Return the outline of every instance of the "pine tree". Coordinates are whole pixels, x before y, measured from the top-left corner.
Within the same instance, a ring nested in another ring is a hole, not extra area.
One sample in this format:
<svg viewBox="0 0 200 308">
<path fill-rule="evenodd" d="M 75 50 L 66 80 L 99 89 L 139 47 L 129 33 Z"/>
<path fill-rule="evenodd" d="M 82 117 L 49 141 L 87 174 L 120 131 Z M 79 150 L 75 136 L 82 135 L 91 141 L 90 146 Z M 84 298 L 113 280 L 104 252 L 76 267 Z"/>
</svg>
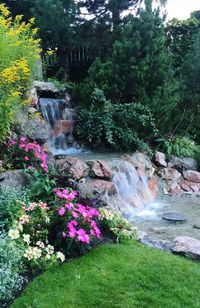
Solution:
<svg viewBox="0 0 200 308">
<path fill-rule="evenodd" d="M 95 81 L 98 87 L 104 90 L 107 99 L 120 103 L 139 102 L 149 107 L 161 129 L 168 123 L 177 102 L 178 85 L 174 77 L 171 56 L 166 46 L 164 27 L 158 11 L 152 13 L 151 1 L 146 1 L 146 10 L 142 10 L 139 17 L 133 17 L 131 22 L 125 28 L 123 34 L 123 40 L 115 42 L 112 50 L 112 54 L 104 64 L 98 59 L 93 65 L 90 70 L 90 80 Z"/>
</svg>

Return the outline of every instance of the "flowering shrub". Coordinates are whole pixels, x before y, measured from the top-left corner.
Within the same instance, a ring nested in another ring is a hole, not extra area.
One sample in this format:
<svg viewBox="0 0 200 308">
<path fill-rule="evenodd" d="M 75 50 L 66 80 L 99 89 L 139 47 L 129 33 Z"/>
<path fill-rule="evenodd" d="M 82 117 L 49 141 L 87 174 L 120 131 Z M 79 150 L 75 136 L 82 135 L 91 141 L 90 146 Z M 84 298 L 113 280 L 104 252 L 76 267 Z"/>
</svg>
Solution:
<svg viewBox="0 0 200 308">
<path fill-rule="evenodd" d="M 18 217 L 13 224 L 12 229 L 9 230 L 8 235 L 12 240 L 16 241 L 19 247 L 23 247 L 24 253 L 24 262 L 34 271 L 40 269 L 45 269 L 47 268 L 56 262 L 59 261 L 63 262 L 65 260 L 65 256 L 60 252 L 55 252 L 53 246 L 48 244 L 48 240 L 50 221 L 50 209 L 47 204 L 42 202 L 25 204 L 26 203 L 21 202 L 21 208 L 18 213 Z"/>
<path fill-rule="evenodd" d="M 8 144 L 9 151 L 8 155 L 9 157 L 9 161 L 13 163 L 14 166 L 19 168 L 24 167 L 29 169 L 30 170 L 41 169 L 41 167 L 44 172 L 48 172 L 48 167 L 47 162 L 46 160 L 47 156 L 46 152 L 42 150 L 41 146 L 35 142 L 32 143 L 27 141 L 26 137 L 22 136 L 19 140 L 20 141 L 10 140 Z"/>
<path fill-rule="evenodd" d="M 31 82 L 34 77 L 37 59 L 39 59 L 40 50 L 39 45 L 41 40 L 34 38 L 38 30 L 33 27 L 34 23 L 34 18 L 30 19 L 28 23 L 22 22 L 22 15 L 12 18 L 10 13 L 6 6 L 0 3 L 0 60 L 0 94 L 1 92 L 0 101 L 0 123 L 1 141 L 7 137 L 9 131 L 10 125 L 13 121 L 15 112 L 19 107 L 24 105 L 26 101 L 24 98 L 26 92 Z"/>
<path fill-rule="evenodd" d="M 102 222 L 103 226 L 107 231 L 112 233 L 116 238 L 117 242 L 121 241 L 122 240 L 128 240 L 136 237 L 137 231 L 137 229 L 127 220 L 118 214 L 116 214 L 105 208 L 100 208 L 100 219 Z"/>
<path fill-rule="evenodd" d="M 76 200 L 77 192 L 69 189 L 59 190 L 61 189 L 55 189 L 54 191 L 57 197 L 56 208 L 57 213 L 58 217 L 57 224 L 57 232 L 58 236 L 62 243 L 62 246 L 65 252 L 69 252 L 66 250 L 73 244 L 83 245 L 87 245 L 91 243 L 95 239 L 100 239 L 101 233 L 97 225 L 96 220 L 100 217 L 99 211 L 92 207 L 79 204 Z"/>
</svg>

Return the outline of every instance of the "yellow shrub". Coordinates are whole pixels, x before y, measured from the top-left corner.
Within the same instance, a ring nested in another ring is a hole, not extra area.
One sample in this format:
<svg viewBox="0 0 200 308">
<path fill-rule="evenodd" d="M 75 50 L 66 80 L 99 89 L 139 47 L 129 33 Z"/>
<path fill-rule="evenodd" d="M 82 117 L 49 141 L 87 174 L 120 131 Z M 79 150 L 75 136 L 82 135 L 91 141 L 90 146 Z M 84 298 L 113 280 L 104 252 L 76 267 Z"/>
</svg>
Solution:
<svg viewBox="0 0 200 308">
<path fill-rule="evenodd" d="M 37 28 L 34 28 L 34 20 L 32 17 L 27 24 L 23 20 L 22 22 L 23 16 L 21 15 L 17 16 L 13 19 L 8 9 L 4 4 L 0 4 L 0 137 L 0 141 L 4 140 L 8 134 L 17 109 L 24 105 L 26 99 L 25 95 L 34 77 L 36 69 L 36 63 L 40 56 L 40 40 L 36 38 Z"/>
</svg>

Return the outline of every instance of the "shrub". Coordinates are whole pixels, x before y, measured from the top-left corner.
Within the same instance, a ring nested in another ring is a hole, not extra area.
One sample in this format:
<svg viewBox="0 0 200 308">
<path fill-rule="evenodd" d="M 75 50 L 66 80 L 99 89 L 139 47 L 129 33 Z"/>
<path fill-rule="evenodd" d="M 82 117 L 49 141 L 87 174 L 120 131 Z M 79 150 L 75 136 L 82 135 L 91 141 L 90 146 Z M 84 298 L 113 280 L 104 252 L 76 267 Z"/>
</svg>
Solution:
<svg viewBox="0 0 200 308">
<path fill-rule="evenodd" d="M 200 159 L 200 146 L 198 145 L 188 137 L 176 137 L 166 141 L 164 145 L 165 151 L 170 158 L 173 154 L 174 155 L 181 157 L 192 157 L 198 159 Z"/>
<path fill-rule="evenodd" d="M 57 201 L 55 203 L 55 224 L 56 238 L 55 240 L 58 246 L 61 247 L 65 254 L 71 254 L 78 249 L 78 252 L 83 251 L 92 241 L 96 239 L 100 239 L 101 233 L 97 225 L 97 220 L 99 220 L 99 211 L 94 208 L 87 205 L 83 205 L 76 201 L 77 192 L 70 189 L 66 189 L 62 190 L 56 188 L 54 191 L 57 197 Z"/>
<path fill-rule="evenodd" d="M 7 230 L 8 226 L 11 224 L 14 219 L 16 214 L 20 208 L 20 205 L 19 201 L 22 201 L 26 203 L 29 201 L 29 192 L 27 191 L 23 191 L 12 188 L 8 188 L 3 187 L 5 188 L 0 188 L 0 224 L 3 225 L 6 230 Z"/>
<path fill-rule="evenodd" d="M 1 241 L 0 250 L 0 306 L 2 307 L 4 303 L 14 299 L 15 293 L 21 290 L 22 287 L 25 280 L 22 275 L 23 269 L 23 261 L 22 263 L 23 255 L 23 250 L 17 246 L 15 242 L 10 239 L 5 233 L 0 233 L 0 243 Z"/>
<path fill-rule="evenodd" d="M 105 232 L 113 234 L 117 241 L 118 242 L 122 241 L 123 240 L 129 240 L 135 238 L 137 234 L 137 230 L 133 225 L 132 223 L 125 219 L 120 215 L 112 212 L 112 211 L 105 208 L 100 208 L 100 217 L 104 231 Z"/>
<path fill-rule="evenodd" d="M 119 150 L 133 150 L 138 149 L 143 150 L 148 146 L 144 143 L 147 141 L 151 141 L 154 136 L 158 133 L 154 123 L 154 120 L 148 108 L 140 104 L 131 103 L 129 104 L 115 104 L 105 98 L 103 91 L 95 88 L 92 94 L 91 99 L 92 105 L 88 108 L 82 109 L 79 114 L 77 122 L 76 132 L 79 138 L 91 145 L 103 146 Z"/>
<path fill-rule="evenodd" d="M 36 62 L 39 57 L 39 40 L 34 38 L 37 31 L 38 30 L 33 28 L 34 20 L 30 19 L 28 23 L 22 22 L 22 16 L 16 16 L 13 20 L 8 9 L 2 4 L 0 4 L 0 60 L 0 90 L 1 94 L 0 99 L 0 122 L 1 140 L 4 140 L 7 136 L 12 122 L 13 122 L 15 113 L 17 109 L 26 103 L 25 94 L 34 76 Z"/>
</svg>

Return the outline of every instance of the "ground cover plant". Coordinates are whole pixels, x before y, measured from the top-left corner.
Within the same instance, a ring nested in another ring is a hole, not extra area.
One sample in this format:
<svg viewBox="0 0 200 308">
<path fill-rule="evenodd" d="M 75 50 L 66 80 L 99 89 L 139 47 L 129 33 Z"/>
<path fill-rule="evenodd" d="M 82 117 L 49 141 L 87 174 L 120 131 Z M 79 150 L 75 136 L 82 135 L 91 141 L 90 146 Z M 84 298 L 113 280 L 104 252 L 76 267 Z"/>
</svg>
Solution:
<svg viewBox="0 0 200 308">
<path fill-rule="evenodd" d="M 67 263 L 60 267 L 55 266 L 33 281 L 23 293 L 21 297 L 16 300 L 11 308 L 36 307 L 44 308 L 49 307 L 78 307 L 82 308 L 93 307 L 105 308 L 110 307 L 164 307 L 168 308 L 187 307 L 199 307 L 200 303 L 200 296 L 199 292 L 200 282 L 200 269 L 199 265 L 179 257 L 141 245 L 141 244 L 130 241 L 122 244 L 108 245 L 103 246 L 76 260 Z"/>
</svg>

